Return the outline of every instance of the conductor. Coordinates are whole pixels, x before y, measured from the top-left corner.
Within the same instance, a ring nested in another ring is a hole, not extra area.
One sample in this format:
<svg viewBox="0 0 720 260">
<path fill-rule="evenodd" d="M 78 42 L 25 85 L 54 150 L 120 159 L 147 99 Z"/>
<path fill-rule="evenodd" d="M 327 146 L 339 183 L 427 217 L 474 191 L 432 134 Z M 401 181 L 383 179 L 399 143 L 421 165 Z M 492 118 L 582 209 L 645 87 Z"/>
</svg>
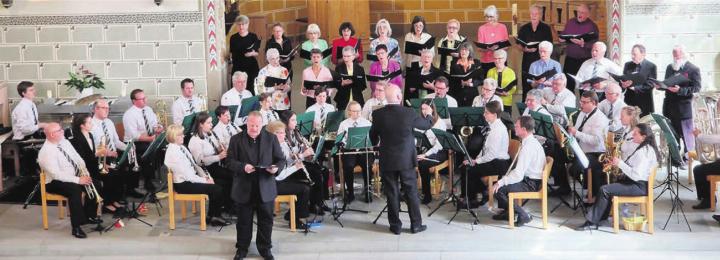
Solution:
<svg viewBox="0 0 720 260">
<path fill-rule="evenodd" d="M 417 179 L 415 171 L 417 164 L 415 145 L 414 141 L 413 128 L 424 130 L 430 129 L 432 125 L 431 115 L 425 113 L 421 118 L 413 109 L 401 106 L 402 95 L 401 89 L 395 85 L 389 83 L 385 90 L 386 94 L 387 105 L 374 111 L 372 115 L 373 121 L 369 134 L 373 144 L 379 144 L 379 164 L 384 190 L 387 200 L 389 228 L 392 233 L 399 235 L 402 225 L 399 215 L 400 193 L 398 179 L 405 193 L 411 221 L 411 233 L 417 233 L 426 230 L 427 226 L 422 224 L 419 206 L 419 199 L 417 191 Z"/>
</svg>

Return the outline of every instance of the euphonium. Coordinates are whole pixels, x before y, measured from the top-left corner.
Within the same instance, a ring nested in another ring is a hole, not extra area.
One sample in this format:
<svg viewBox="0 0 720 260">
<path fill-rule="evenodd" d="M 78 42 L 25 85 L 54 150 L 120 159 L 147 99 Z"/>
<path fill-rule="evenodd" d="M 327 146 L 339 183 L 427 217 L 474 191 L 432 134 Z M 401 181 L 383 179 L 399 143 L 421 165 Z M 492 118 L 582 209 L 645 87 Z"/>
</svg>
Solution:
<svg viewBox="0 0 720 260">
<path fill-rule="evenodd" d="M 100 171 L 100 173 L 104 175 L 109 173 L 107 162 L 106 149 L 107 151 L 107 140 L 105 135 L 101 136 L 99 145 L 97 149 L 97 150 L 102 151 L 103 151 L 103 155 L 102 155 L 98 158 L 98 162 Z"/>
<path fill-rule="evenodd" d="M 716 135 L 720 134 L 720 130 L 717 113 L 718 104 L 719 100 L 717 98 L 716 93 L 703 93 L 696 96 L 696 104 L 692 107 L 696 108 L 693 114 L 695 114 L 694 118 L 694 124 L 697 129 L 699 129 L 702 134 Z M 705 163 L 718 160 L 720 151 L 716 145 L 702 143 L 696 138 L 696 143 L 695 148 L 698 158 L 701 163 Z"/>
<path fill-rule="evenodd" d="M 156 101 L 155 106 L 155 111 L 158 116 L 158 123 L 163 126 L 167 126 L 169 121 L 168 122 L 167 111 L 167 105 L 165 101 L 166 100 L 160 99 Z"/>
<path fill-rule="evenodd" d="M 467 138 L 471 135 L 473 134 L 473 127 L 469 126 L 463 126 L 460 130 L 460 134 L 463 138 Z"/>
</svg>

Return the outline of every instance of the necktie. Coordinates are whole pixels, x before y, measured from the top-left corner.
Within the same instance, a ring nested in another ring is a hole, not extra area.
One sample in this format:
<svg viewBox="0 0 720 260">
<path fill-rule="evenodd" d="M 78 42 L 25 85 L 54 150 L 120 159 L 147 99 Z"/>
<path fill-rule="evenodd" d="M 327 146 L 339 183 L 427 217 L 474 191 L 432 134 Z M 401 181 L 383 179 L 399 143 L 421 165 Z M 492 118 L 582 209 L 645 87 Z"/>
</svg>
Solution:
<svg viewBox="0 0 720 260">
<path fill-rule="evenodd" d="M 70 163 L 72 165 L 77 177 L 79 174 L 79 168 L 75 161 L 73 160 L 72 159 L 66 151 L 59 145 L 58 144 L 58 149 L 61 153 Z"/>
<path fill-rule="evenodd" d="M 146 110 L 144 109 L 142 109 L 142 114 L 144 121 L 146 131 L 148 135 L 152 135 L 152 134 L 148 119 L 147 120 Z"/>
<path fill-rule="evenodd" d="M 181 149 L 183 153 L 186 157 L 193 167 L 194 171 L 195 169 L 196 174 L 198 174 L 198 172 L 196 168 L 194 167 L 197 165 L 196 163 L 188 151 L 186 147 L 182 146 L 181 145 Z"/>
<path fill-rule="evenodd" d="M 106 123 L 105 121 L 102 121 L 102 126 L 104 134 L 106 138 L 106 141 L 110 149 L 111 150 L 115 150 L 114 144 L 111 140 L 109 132 L 107 128 Z"/>
<path fill-rule="evenodd" d="M 614 104 L 612 103 L 610 103 L 610 107 L 609 109 L 608 116 L 607 114 L 608 119 L 612 120 L 613 116 L 613 114 Z"/>
<path fill-rule="evenodd" d="M 320 118 L 322 121 L 325 116 L 324 107 L 324 106 L 321 106 L 320 111 Z"/>
<path fill-rule="evenodd" d="M 272 120 L 271 116 L 272 112 L 267 112 L 266 116 L 267 120 L 267 123 L 270 123 Z"/>
<path fill-rule="evenodd" d="M 639 73 L 641 69 L 641 64 L 637 64 L 634 71 L 635 73 Z"/>
<path fill-rule="evenodd" d="M 592 74 L 591 78 L 595 78 L 597 74 L 598 67 L 598 63 L 599 62 L 595 61 L 592 72 Z"/>
<path fill-rule="evenodd" d="M 229 136 L 232 136 L 233 134 L 231 131 L 231 126 L 229 124 L 226 126 L 226 130 Z"/>
<path fill-rule="evenodd" d="M 195 111 L 195 107 L 194 107 L 192 98 L 188 100 L 190 113 L 194 113 Z"/>
<path fill-rule="evenodd" d="M 34 122 L 36 126 L 38 123 L 38 117 L 35 109 L 35 105 L 33 104 L 31 108 L 33 113 Z"/>
<path fill-rule="evenodd" d="M 352 126 L 355 127 L 357 127 L 358 123 L 356 120 L 355 122 L 353 122 Z"/>
</svg>

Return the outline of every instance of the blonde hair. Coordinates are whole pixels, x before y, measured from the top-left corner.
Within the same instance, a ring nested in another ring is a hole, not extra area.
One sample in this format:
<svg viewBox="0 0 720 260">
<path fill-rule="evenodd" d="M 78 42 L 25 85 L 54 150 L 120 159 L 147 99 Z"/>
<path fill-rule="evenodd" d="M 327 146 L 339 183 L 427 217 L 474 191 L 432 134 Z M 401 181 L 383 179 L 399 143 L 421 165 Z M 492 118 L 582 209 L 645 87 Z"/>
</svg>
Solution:
<svg viewBox="0 0 720 260">
<path fill-rule="evenodd" d="M 272 121 L 268 123 L 265 127 L 266 131 L 267 131 L 272 134 L 274 134 L 278 131 L 283 131 L 286 129 L 286 125 L 282 122 L 277 120 L 276 121 Z"/>
<path fill-rule="evenodd" d="M 184 136 L 184 127 L 180 125 L 176 124 L 172 124 L 167 128 L 166 133 L 166 138 L 168 143 L 175 143 L 177 140 L 177 136 L 182 135 Z"/>
<path fill-rule="evenodd" d="M 317 24 L 313 23 L 313 24 L 308 25 L 306 32 L 307 33 L 314 33 L 321 34 L 320 28 Z"/>
<path fill-rule="evenodd" d="M 359 102 L 353 100 L 348 103 L 346 107 L 345 112 L 346 117 L 350 118 L 350 107 L 354 105 L 358 105 L 362 110 L 362 107 Z"/>
<path fill-rule="evenodd" d="M 387 32 L 387 36 L 390 37 L 392 34 L 392 29 L 389 22 L 385 18 L 381 19 L 376 23 L 375 32 L 375 33 L 378 37 L 380 36 L 378 30 L 379 27 L 382 26 L 386 28 Z"/>
</svg>

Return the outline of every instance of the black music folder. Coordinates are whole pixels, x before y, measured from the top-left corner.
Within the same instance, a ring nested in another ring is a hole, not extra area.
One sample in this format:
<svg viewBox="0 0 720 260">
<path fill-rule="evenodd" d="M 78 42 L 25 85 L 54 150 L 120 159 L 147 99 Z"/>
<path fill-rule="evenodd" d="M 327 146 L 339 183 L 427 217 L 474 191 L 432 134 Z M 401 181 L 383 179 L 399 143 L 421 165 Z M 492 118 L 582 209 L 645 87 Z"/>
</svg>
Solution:
<svg viewBox="0 0 720 260">
<path fill-rule="evenodd" d="M 435 43 L 435 37 L 432 37 L 423 43 L 408 42 L 408 41 L 405 42 L 404 51 L 405 54 L 410 54 L 420 56 L 420 51 L 424 49 L 431 49 L 434 47 Z"/>
<path fill-rule="evenodd" d="M 673 86 L 686 84 L 690 82 L 689 78 L 686 77 L 680 74 L 676 74 L 662 81 L 657 80 L 659 79 L 651 78 L 646 79 L 652 83 L 652 84 L 657 85 L 662 89 L 666 89 Z"/>
<path fill-rule="evenodd" d="M 305 80 L 303 84 L 304 89 L 313 90 L 317 87 L 322 86 L 328 88 L 333 88 L 334 86 L 334 81 L 321 81 L 323 82 Z"/>
<path fill-rule="evenodd" d="M 258 52 L 259 49 L 261 45 L 261 40 L 258 38 L 255 42 L 245 49 L 250 50 L 252 50 Z"/>
<path fill-rule="evenodd" d="M 521 39 L 516 37 L 515 39 L 516 43 L 524 47 L 529 48 L 538 48 L 540 42 L 536 41 L 530 42 L 526 42 L 522 40 Z"/>
<path fill-rule="evenodd" d="M 276 85 L 281 85 L 287 83 L 289 79 L 287 78 L 279 78 L 268 76 L 267 76 L 265 80 L 264 85 L 266 87 L 273 87 Z"/>
<path fill-rule="evenodd" d="M 572 39 L 582 39 L 585 41 L 589 41 L 596 40 L 598 39 L 598 35 L 594 32 L 587 32 L 589 33 L 579 34 L 561 34 L 557 36 L 560 38 L 568 41 Z"/>
<path fill-rule="evenodd" d="M 449 76 L 452 78 L 453 78 L 461 80 L 467 80 L 473 78 L 473 79 L 478 77 L 479 76 L 484 72 L 480 66 L 479 66 L 472 69 L 465 74 L 454 74 Z"/>
<path fill-rule="evenodd" d="M 371 74 L 366 75 L 367 80 L 372 82 L 376 82 L 384 80 L 389 80 L 401 75 L 402 75 L 402 70 L 399 70 L 392 72 L 387 75 L 369 75 Z"/>
<path fill-rule="evenodd" d="M 296 55 L 298 51 L 301 46 L 301 44 L 299 44 L 291 50 L 287 55 L 282 55 L 281 53 L 280 58 L 283 59 L 288 59 L 288 58 Z"/>
<path fill-rule="evenodd" d="M 542 78 L 548 79 L 551 77 L 555 76 L 557 73 L 556 69 L 554 67 L 553 69 L 546 71 L 539 75 L 537 75 L 527 72 L 525 73 L 527 74 L 529 79 L 534 80 L 538 80 Z"/>
<path fill-rule="evenodd" d="M 634 85 L 639 85 L 644 84 L 647 80 L 647 76 L 642 74 L 643 73 L 633 73 L 629 74 L 617 75 L 612 73 L 608 73 L 614 80 L 618 82 L 627 81 L 632 81 Z"/>
<path fill-rule="evenodd" d="M 495 50 L 500 49 L 511 46 L 511 43 L 507 40 L 503 41 L 502 41 L 491 43 L 484 43 L 474 42 L 477 47 L 483 49 L 490 49 Z M 492 47 L 497 45 L 497 48 L 493 49 Z"/>
</svg>

